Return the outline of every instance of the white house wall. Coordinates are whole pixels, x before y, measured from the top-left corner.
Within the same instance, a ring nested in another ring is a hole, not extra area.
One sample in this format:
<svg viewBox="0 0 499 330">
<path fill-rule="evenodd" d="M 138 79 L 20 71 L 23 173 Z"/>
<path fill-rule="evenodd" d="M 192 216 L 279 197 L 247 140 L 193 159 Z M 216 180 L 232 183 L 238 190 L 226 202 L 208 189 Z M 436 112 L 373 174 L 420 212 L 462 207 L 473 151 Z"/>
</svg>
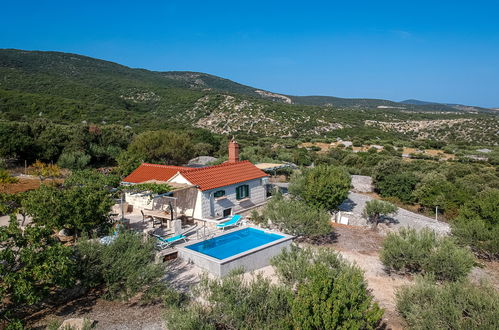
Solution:
<svg viewBox="0 0 499 330">
<path fill-rule="evenodd" d="M 178 173 L 173 176 L 173 177 L 168 180 L 168 182 L 173 182 L 177 183 L 186 184 L 192 185 L 192 183 L 187 180 L 182 174 Z"/>
<path fill-rule="evenodd" d="M 236 184 L 200 192 L 202 195 L 202 203 L 196 205 L 201 205 L 202 209 L 202 218 L 219 218 L 223 216 L 223 211 L 226 209 L 232 209 L 232 214 L 238 213 L 239 211 L 244 210 L 265 202 L 266 198 L 266 191 L 265 187 L 262 183 L 262 179 L 255 179 Z M 246 184 L 249 185 L 249 197 L 239 200 L 236 199 L 236 187 Z M 225 195 L 221 198 L 214 198 L 213 193 L 219 190 L 225 190 Z M 213 200 L 214 214 L 211 214 L 211 210 L 210 201 Z M 199 216 L 199 211 L 194 213 Z"/>
<path fill-rule="evenodd" d="M 129 205 L 133 205 L 134 209 L 134 210 L 138 210 L 151 209 L 153 202 L 150 196 L 144 196 L 143 194 L 126 192 L 125 195 L 125 200 Z"/>
</svg>

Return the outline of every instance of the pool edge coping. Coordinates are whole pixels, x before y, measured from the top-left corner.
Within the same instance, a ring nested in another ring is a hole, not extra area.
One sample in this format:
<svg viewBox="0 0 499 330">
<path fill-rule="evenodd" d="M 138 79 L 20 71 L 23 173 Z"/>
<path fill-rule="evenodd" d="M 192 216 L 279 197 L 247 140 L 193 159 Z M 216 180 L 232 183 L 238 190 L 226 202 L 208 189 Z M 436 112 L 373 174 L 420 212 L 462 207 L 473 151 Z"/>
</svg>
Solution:
<svg viewBox="0 0 499 330">
<path fill-rule="evenodd" d="M 283 237 L 273 241 L 242 252 L 238 254 L 228 257 L 224 259 L 218 259 L 203 253 L 195 251 L 191 249 L 187 248 L 187 246 L 193 245 L 204 241 L 202 241 L 177 247 L 177 250 L 192 254 L 206 259 L 221 265 L 255 253 L 266 248 L 295 238 L 295 236 L 290 235 L 280 232 L 273 231 L 260 228 L 253 226 L 245 226 L 245 227 L 235 230 L 231 232 L 232 233 L 249 228 L 251 228 L 283 236 Z M 222 236 L 230 233 L 225 233 L 214 237 Z"/>
</svg>

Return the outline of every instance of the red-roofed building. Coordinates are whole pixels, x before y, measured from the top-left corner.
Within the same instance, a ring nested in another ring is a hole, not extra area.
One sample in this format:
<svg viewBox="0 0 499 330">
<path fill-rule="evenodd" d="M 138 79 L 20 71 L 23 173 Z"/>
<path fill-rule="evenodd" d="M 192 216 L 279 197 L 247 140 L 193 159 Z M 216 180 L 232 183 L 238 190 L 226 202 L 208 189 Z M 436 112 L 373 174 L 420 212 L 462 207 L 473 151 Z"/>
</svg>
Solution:
<svg viewBox="0 0 499 330">
<path fill-rule="evenodd" d="M 195 195 L 184 192 L 175 197 L 186 199 L 188 194 L 192 200 L 192 207 L 184 207 L 183 213 L 196 219 L 210 219 L 224 218 L 262 203 L 266 202 L 268 186 L 267 174 L 248 161 L 239 161 L 239 147 L 234 140 L 229 143 L 229 161 L 218 165 L 199 168 L 193 168 L 142 163 L 137 169 L 124 179 L 124 183 L 133 184 L 147 182 L 160 182 L 182 184 L 197 190 Z M 181 205 L 186 205 L 186 201 L 181 201 Z"/>
<path fill-rule="evenodd" d="M 130 183 L 141 183 L 153 180 L 158 181 L 162 181 L 166 182 L 181 170 L 189 169 L 191 168 L 185 167 L 164 165 L 143 163 L 129 175 L 123 179 L 123 182 Z"/>
</svg>

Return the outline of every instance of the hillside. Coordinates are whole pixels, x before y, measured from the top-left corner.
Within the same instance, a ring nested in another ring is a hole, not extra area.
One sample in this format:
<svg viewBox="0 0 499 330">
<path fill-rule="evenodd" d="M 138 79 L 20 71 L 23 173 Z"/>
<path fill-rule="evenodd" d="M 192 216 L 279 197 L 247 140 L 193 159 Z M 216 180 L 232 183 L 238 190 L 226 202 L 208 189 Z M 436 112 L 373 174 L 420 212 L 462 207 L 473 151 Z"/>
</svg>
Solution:
<svg viewBox="0 0 499 330">
<path fill-rule="evenodd" d="M 132 68 L 106 61 L 69 53 L 13 50 L 0 50 L 0 120 L 28 121 L 34 118 L 46 118 L 60 123 L 73 122 L 116 123 L 140 130 L 163 127 L 201 127 L 221 134 L 254 134 L 268 136 L 331 135 L 347 135 L 362 129 L 368 134 L 391 134 L 401 135 L 400 130 L 390 129 L 391 125 L 377 125 L 372 122 L 388 122 L 444 119 L 451 114 L 453 119 L 471 116 L 454 108 L 439 104 L 417 105 L 403 104 L 385 100 L 365 99 L 350 99 L 322 96 L 292 96 L 273 93 L 237 83 L 230 80 L 203 73 L 170 71 L 160 72 Z M 485 126 L 486 143 L 494 142 L 494 135 L 489 136 L 489 129 Z M 495 116 L 490 129 L 495 129 Z"/>
</svg>

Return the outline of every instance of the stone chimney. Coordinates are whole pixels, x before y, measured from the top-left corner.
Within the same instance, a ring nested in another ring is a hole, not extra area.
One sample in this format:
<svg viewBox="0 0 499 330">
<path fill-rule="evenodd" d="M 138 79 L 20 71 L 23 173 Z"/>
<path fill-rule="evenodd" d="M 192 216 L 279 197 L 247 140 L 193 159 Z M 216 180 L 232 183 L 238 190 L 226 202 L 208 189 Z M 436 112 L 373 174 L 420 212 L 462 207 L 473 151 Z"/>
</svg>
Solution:
<svg viewBox="0 0 499 330">
<path fill-rule="evenodd" d="M 232 139 L 229 143 L 228 148 L 228 162 L 232 163 L 234 162 L 238 162 L 239 160 L 239 146 L 235 139 L 233 137 Z"/>
</svg>

